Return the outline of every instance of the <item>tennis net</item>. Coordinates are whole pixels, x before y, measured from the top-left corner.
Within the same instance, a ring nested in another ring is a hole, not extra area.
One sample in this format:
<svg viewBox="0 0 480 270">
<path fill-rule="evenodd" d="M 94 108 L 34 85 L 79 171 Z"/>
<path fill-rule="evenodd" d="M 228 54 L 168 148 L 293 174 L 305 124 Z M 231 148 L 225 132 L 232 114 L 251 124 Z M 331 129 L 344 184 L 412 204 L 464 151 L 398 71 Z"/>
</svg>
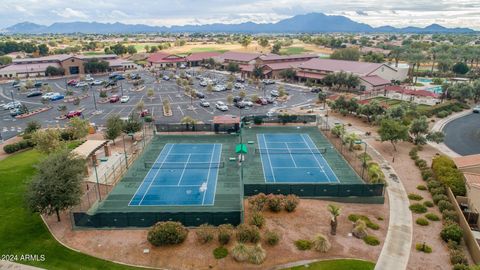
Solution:
<svg viewBox="0 0 480 270">
<path fill-rule="evenodd" d="M 198 169 L 219 168 L 223 168 L 224 166 L 224 162 L 213 163 L 207 162 L 170 162 L 159 163 L 151 162 L 145 162 L 145 168 L 150 169 Z"/>
</svg>

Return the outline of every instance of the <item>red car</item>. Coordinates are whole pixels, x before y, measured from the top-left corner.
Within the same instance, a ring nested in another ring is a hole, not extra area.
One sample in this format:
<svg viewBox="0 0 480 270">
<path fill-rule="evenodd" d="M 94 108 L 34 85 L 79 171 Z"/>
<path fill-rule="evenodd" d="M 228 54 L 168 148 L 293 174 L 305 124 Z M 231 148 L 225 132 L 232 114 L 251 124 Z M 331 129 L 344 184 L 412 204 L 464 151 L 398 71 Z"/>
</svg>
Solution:
<svg viewBox="0 0 480 270">
<path fill-rule="evenodd" d="M 144 110 L 140 113 L 141 118 L 142 117 L 144 117 L 149 115 L 149 113 L 148 109 L 146 109 Z"/>
<path fill-rule="evenodd" d="M 78 82 L 78 80 L 73 79 L 67 82 L 68 87 L 69 86 L 76 86 Z"/>
<path fill-rule="evenodd" d="M 75 117 L 79 117 L 83 114 L 82 113 L 81 111 L 71 111 L 67 113 L 66 118 L 70 119 L 71 118 Z"/>
<path fill-rule="evenodd" d="M 109 98 L 109 102 L 111 103 L 115 103 L 119 101 L 120 100 L 120 96 L 118 95 L 113 95 Z"/>
<path fill-rule="evenodd" d="M 263 105 L 267 105 L 268 103 L 267 99 L 263 98 L 264 97 L 259 97 L 256 102 L 258 104 Z"/>
</svg>

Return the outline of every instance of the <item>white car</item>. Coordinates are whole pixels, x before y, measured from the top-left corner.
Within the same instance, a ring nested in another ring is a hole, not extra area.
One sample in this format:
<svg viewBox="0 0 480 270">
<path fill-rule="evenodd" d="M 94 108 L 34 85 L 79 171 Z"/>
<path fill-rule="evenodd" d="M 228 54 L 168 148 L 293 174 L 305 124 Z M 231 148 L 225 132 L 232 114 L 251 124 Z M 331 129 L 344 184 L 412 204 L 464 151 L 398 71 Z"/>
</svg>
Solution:
<svg viewBox="0 0 480 270">
<path fill-rule="evenodd" d="M 44 93 L 46 94 L 42 95 L 42 99 L 44 100 L 48 100 L 52 97 L 58 94 L 59 96 L 59 93 L 53 92 L 47 92 L 49 93 Z"/>
<path fill-rule="evenodd" d="M 244 85 L 240 83 L 236 83 L 235 82 L 234 87 L 238 89 L 244 88 Z"/>
<path fill-rule="evenodd" d="M 80 82 L 75 85 L 77 87 L 83 87 L 88 86 L 88 83 L 86 82 Z"/>
<path fill-rule="evenodd" d="M 477 106 L 473 108 L 473 113 L 480 113 L 480 105 L 477 105 Z"/>
<path fill-rule="evenodd" d="M 279 92 L 276 90 L 271 90 L 270 93 L 271 96 L 274 97 L 278 97 L 279 96 Z"/>
<path fill-rule="evenodd" d="M 252 107 L 253 106 L 253 102 L 250 100 L 243 100 L 243 102 L 245 106 Z"/>
<path fill-rule="evenodd" d="M 163 80 L 168 81 L 170 80 L 170 77 L 166 75 L 165 74 L 162 78 Z"/>
<path fill-rule="evenodd" d="M 221 111 L 228 111 L 228 107 L 225 103 L 221 101 L 217 101 L 216 104 L 216 108 Z"/>
<path fill-rule="evenodd" d="M 93 85 L 102 85 L 103 83 L 103 81 L 99 80 L 95 80 L 90 83 Z"/>
<path fill-rule="evenodd" d="M 128 96 L 123 96 L 120 98 L 120 102 L 123 103 L 127 103 L 129 101 L 130 97 Z"/>
<path fill-rule="evenodd" d="M 200 83 L 200 86 L 205 87 L 209 84 L 208 83 L 206 80 L 202 80 Z"/>
<path fill-rule="evenodd" d="M 225 91 L 226 89 L 227 88 L 223 85 L 219 85 L 221 84 L 217 85 L 216 85 L 213 90 L 213 91 L 218 92 Z"/>
<path fill-rule="evenodd" d="M 85 81 L 92 81 L 95 79 L 89 75 L 88 74 L 85 78 Z"/>
<path fill-rule="evenodd" d="M 13 101 L 15 102 L 10 102 L 4 105 L 3 104 L 3 109 L 6 110 L 11 110 L 17 108 L 19 108 L 21 106 L 21 102 L 17 101 Z"/>
<path fill-rule="evenodd" d="M 203 107 L 210 107 L 210 103 L 209 102 L 202 99 L 200 102 L 200 105 Z"/>
</svg>

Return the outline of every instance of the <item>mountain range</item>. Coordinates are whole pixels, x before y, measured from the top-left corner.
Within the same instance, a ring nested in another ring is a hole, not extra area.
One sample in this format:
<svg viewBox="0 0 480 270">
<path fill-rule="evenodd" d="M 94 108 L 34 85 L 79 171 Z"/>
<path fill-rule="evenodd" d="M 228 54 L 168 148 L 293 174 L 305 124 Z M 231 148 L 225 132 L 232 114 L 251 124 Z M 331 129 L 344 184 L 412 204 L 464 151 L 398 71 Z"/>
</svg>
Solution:
<svg viewBox="0 0 480 270">
<path fill-rule="evenodd" d="M 322 13 L 308 13 L 310 14 L 299 15 L 279 21 L 275 23 L 260 23 L 248 22 L 236 24 L 225 24 L 221 23 L 198 25 L 189 25 L 165 27 L 166 26 L 152 26 L 141 24 L 105 23 L 93 22 L 60 22 L 49 25 L 42 25 L 29 22 L 24 22 L 15 24 L 0 31 L 7 34 L 35 34 L 56 33 L 60 34 L 77 33 L 94 33 L 98 34 L 123 33 L 160 33 L 162 32 L 173 33 L 199 32 L 206 33 L 220 32 L 225 33 L 328 33 L 339 32 L 362 33 L 474 33 L 474 30 L 467 28 L 447 28 L 437 24 L 433 24 L 426 27 L 412 27 L 398 28 L 390 26 L 374 27 L 364 23 L 356 22 L 344 16 L 336 16 L 326 15 Z"/>
</svg>

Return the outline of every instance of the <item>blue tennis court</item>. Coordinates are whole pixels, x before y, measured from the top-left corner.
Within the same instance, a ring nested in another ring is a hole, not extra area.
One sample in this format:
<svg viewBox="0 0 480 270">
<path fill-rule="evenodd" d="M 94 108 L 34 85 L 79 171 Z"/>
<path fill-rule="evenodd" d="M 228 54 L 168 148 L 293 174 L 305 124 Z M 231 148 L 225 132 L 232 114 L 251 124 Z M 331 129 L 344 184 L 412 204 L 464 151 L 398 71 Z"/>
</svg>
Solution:
<svg viewBox="0 0 480 270">
<path fill-rule="evenodd" d="M 220 163 L 222 144 L 172 144 L 170 143 L 165 145 L 155 161 L 149 162 L 145 162 L 145 167 L 150 168 L 143 181 L 130 201 L 129 206 L 153 206 L 176 205 L 213 205 L 219 168 L 223 166 L 221 161 Z"/>
<path fill-rule="evenodd" d="M 325 149 L 319 150 L 308 134 L 294 133 L 267 133 L 265 134 L 257 134 L 257 138 L 259 147 L 256 151 L 260 154 L 265 180 L 268 183 L 339 183 L 338 179 L 322 155 L 322 151 L 326 151 Z"/>
</svg>

